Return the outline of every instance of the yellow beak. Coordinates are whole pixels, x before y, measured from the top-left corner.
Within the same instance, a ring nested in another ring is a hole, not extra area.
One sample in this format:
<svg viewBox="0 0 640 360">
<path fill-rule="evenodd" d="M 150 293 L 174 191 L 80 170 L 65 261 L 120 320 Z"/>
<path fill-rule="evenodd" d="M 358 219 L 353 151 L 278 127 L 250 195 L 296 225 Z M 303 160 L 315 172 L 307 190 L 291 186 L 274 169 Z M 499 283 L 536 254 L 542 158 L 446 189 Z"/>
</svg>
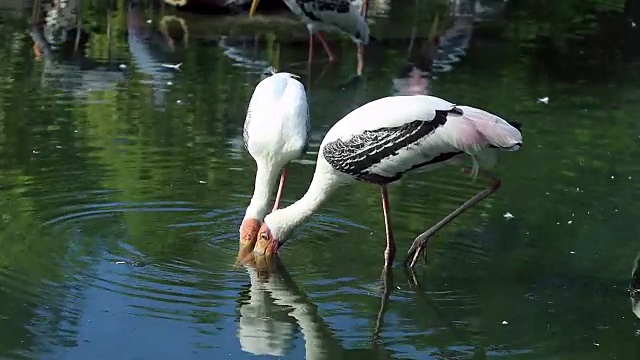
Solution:
<svg viewBox="0 0 640 360">
<path fill-rule="evenodd" d="M 250 14 L 249 12 L 250 17 L 253 17 L 258 5 L 260 0 L 252 0 L 252 4 L 250 10 Z"/>
</svg>

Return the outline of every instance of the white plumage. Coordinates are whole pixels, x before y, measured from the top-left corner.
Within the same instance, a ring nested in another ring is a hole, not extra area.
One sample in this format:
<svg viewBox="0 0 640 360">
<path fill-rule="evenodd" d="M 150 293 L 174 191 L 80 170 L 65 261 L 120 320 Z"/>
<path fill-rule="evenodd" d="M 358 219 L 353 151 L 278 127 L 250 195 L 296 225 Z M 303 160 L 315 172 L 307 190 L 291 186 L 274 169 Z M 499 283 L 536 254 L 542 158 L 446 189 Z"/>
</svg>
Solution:
<svg viewBox="0 0 640 360">
<path fill-rule="evenodd" d="M 310 32 L 317 33 L 317 31 L 336 31 L 344 34 L 351 38 L 354 43 L 366 45 L 369 41 L 369 28 L 364 17 L 361 13 L 361 5 L 359 2 L 347 0 L 283 0 L 294 13 L 302 18 Z"/>
<path fill-rule="evenodd" d="M 387 248 L 386 265 L 390 265 L 395 248 L 389 225 L 387 192 L 386 185 L 398 180 L 403 174 L 415 170 L 431 170 L 444 164 L 456 162 L 465 157 L 473 159 L 473 176 L 478 172 L 479 162 L 490 166 L 494 164 L 498 149 L 513 151 L 518 150 L 522 142 L 522 136 L 518 128 L 497 116 L 482 110 L 467 106 L 459 106 L 437 97 L 421 95 L 387 97 L 370 102 L 354 110 L 339 121 L 328 131 L 320 146 L 314 177 L 306 194 L 297 202 L 286 208 L 275 211 L 265 217 L 254 251 L 270 254 L 285 242 L 293 230 L 314 212 L 336 188 L 357 180 L 370 182 L 381 186 L 387 231 Z M 499 180 L 495 179 L 487 193 L 458 209 L 448 221 L 495 191 L 500 185 Z M 439 223 L 436 230 L 445 225 Z"/>
<path fill-rule="evenodd" d="M 335 31 L 340 32 L 348 36 L 362 49 L 361 46 L 368 44 L 370 39 L 369 30 L 365 17 L 361 12 L 362 4 L 360 0 L 283 0 L 290 10 L 304 21 L 310 33 L 309 54 L 309 61 L 311 61 L 313 50 L 313 43 L 312 34 L 316 34 L 321 41 L 330 59 L 333 61 L 334 57 L 326 41 L 322 36 L 320 31 Z M 250 16 L 253 16 L 260 0 L 253 0 L 250 11 Z"/>
<path fill-rule="evenodd" d="M 448 101 L 432 96 L 417 95 L 386 97 L 366 104 L 348 114 L 331 128 L 321 143 L 319 151 L 323 156 L 325 146 L 338 139 L 346 141 L 367 131 L 381 131 L 385 129 L 397 128 L 417 120 L 429 122 L 436 118 L 436 111 L 448 112 L 445 123 L 432 131 L 429 135 L 421 137 L 416 141 L 399 149 L 395 155 L 386 157 L 369 168 L 370 172 L 387 177 L 392 177 L 441 154 L 463 152 L 471 157 L 474 165 L 474 176 L 480 161 L 486 167 L 491 167 L 496 153 L 494 149 L 485 149 L 489 144 L 502 148 L 512 148 L 522 141 L 520 132 L 503 119 L 482 110 L 467 106 L 458 106 Z M 428 171 L 441 166 L 447 162 L 437 162 L 414 169 L 418 171 Z M 464 115 L 459 115 L 451 110 L 460 109 Z M 462 156 L 454 156 L 448 162 L 457 160 Z"/>
<path fill-rule="evenodd" d="M 285 166 L 291 161 L 302 156 L 307 149 L 309 136 L 309 119 L 308 106 L 304 86 L 294 78 L 298 76 L 289 73 L 272 71 L 272 75 L 264 79 L 256 86 L 248 107 L 243 134 L 245 145 L 250 154 L 255 160 L 257 167 L 253 196 L 246 210 L 241 229 L 241 238 L 255 238 L 256 223 L 260 223 L 267 212 L 272 190 L 278 177 L 282 171 L 280 183 L 274 206 L 274 210 L 278 207 L 286 175 Z M 249 228 L 255 228 L 252 234 L 247 233 Z"/>
</svg>

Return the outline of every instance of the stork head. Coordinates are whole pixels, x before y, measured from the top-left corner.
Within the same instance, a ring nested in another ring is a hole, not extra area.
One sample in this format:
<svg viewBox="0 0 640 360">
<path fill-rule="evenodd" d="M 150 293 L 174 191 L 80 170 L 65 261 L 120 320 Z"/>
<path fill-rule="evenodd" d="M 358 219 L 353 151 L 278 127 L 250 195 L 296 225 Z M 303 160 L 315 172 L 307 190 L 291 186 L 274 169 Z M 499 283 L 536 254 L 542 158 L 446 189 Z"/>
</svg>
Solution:
<svg viewBox="0 0 640 360">
<path fill-rule="evenodd" d="M 257 254 L 267 256 L 272 256 L 276 255 L 281 243 L 277 239 L 272 231 L 266 223 L 263 223 L 258 232 L 257 237 L 254 248 L 253 247 L 254 254 Z"/>
<path fill-rule="evenodd" d="M 245 218 L 242 222 L 240 229 L 240 237 L 238 259 L 244 258 L 248 254 L 253 250 L 258 236 L 258 232 L 260 229 L 261 223 L 259 220 L 252 218 Z"/>
</svg>

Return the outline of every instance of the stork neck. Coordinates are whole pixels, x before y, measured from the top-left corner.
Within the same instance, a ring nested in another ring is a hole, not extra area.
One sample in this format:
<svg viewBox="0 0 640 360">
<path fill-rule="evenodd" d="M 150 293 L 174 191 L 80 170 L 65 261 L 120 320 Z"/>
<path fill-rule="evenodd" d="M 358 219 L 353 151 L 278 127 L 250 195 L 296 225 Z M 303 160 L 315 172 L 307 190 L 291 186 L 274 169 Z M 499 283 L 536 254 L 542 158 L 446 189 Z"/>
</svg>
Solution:
<svg viewBox="0 0 640 360">
<path fill-rule="evenodd" d="M 306 193 L 299 200 L 287 207 L 276 211 L 272 213 L 265 218 L 265 222 L 273 231 L 276 230 L 275 236 L 280 239 L 289 237 L 290 232 L 307 220 L 310 216 L 314 214 L 317 210 L 329 197 L 336 189 L 345 183 L 343 179 L 338 178 L 334 173 L 326 170 L 323 165 L 330 166 L 327 164 L 318 164 L 310 185 Z"/>
<path fill-rule="evenodd" d="M 250 203 L 245 212 L 245 219 L 250 218 L 262 221 L 269 209 L 269 202 L 273 188 L 280 174 L 280 166 L 271 166 L 261 161 L 256 161 L 257 165 L 256 178 L 255 176 L 254 191 Z"/>
<path fill-rule="evenodd" d="M 309 188 L 303 197 L 289 207 L 289 214 L 297 218 L 294 222 L 298 225 L 312 215 L 327 199 L 332 192 L 333 192 L 328 183 L 327 183 L 321 178 L 314 177 Z"/>
</svg>

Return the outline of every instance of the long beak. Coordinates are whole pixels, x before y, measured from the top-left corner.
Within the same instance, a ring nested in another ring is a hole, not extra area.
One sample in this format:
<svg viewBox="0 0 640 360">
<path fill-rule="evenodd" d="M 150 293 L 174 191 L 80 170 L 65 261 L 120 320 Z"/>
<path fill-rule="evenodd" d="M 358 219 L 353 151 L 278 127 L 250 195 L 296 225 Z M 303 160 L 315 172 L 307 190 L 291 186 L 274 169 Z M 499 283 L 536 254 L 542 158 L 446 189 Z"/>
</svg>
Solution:
<svg viewBox="0 0 640 360">
<path fill-rule="evenodd" d="M 252 249 L 253 248 L 249 249 L 245 247 L 240 246 L 236 259 L 234 263 L 234 268 L 237 268 L 243 265 L 252 264 L 255 262 L 255 261 Z"/>
<path fill-rule="evenodd" d="M 252 3 L 250 10 L 250 14 L 249 12 L 250 17 L 253 17 L 258 5 L 260 0 L 253 0 Z"/>
</svg>

